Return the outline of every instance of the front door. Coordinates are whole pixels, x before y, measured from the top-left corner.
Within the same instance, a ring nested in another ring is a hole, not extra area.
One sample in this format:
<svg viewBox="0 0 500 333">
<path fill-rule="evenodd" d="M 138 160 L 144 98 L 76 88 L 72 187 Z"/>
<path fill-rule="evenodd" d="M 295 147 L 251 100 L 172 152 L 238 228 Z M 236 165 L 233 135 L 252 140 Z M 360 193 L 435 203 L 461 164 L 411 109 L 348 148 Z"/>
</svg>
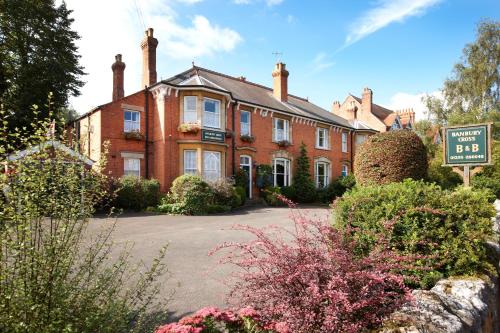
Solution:
<svg viewBox="0 0 500 333">
<path fill-rule="evenodd" d="M 247 198 L 252 198 L 252 163 L 251 158 L 252 157 L 243 155 L 244 156 L 240 156 L 240 168 L 247 172 L 248 178 L 248 184 L 246 187 Z"/>
</svg>

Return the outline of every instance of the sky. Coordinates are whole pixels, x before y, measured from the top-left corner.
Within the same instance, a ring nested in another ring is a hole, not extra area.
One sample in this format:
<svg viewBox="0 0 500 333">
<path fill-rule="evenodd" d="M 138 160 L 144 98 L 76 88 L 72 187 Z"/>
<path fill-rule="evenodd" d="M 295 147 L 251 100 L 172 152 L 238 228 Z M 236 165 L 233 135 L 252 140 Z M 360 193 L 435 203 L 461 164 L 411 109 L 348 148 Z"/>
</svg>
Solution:
<svg viewBox="0 0 500 333">
<path fill-rule="evenodd" d="M 414 108 L 418 120 L 426 117 L 421 97 L 427 94 L 438 96 L 444 80 L 451 75 L 454 64 L 460 60 L 464 46 L 474 40 L 476 25 L 482 19 L 500 19 L 500 2 L 496 0 L 292 0 L 65 0 L 74 20 L 73 27 L 82 37 L 78 42 L 81 63 L 87 74 L 82 78 L 86 83 L 81 92 L 81 96 L 71 99 L 71 105 L 80 113 L 85 113 L 93 107 L 110 101 L 112 94 L 112 76 L 111 65 L 116 54 L 121 53 L 125 64 L 125 95 L 141 90 L 142 54 L 139 44 L 147 27 L 152 27 L 159 42 L 157 53 L 157 67 L 158 79 L 165 79 L 190 68 L 192 64 L 234 76 L 245 76 L 247 80 L 272 87 L 271 73 L 277 60 L 285 62 L 289 73 L 289 93 L 304 97 L 329 111 L 334 100 L 343 101 L 349 93 L 360 96 L 364 87 L 372 88 L 374 102 L 392 109 Z"/>
</svg>

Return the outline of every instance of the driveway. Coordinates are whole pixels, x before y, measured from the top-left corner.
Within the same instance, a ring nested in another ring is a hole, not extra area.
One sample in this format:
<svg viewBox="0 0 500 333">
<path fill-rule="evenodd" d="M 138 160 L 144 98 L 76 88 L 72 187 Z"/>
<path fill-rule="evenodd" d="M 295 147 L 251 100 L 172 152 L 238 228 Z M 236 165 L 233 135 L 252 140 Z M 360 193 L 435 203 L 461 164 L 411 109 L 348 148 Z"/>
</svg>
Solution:
<svg viewBox="0 0 500 333">
<path fill-rule="evenodd" d="M 228 265 L 218 265 L 219 255 L 209 257 L 207 253 L 217 245 L 227 241 L 246 241 L 252 239 L 251 235 L 242 231 L 229 230 L 233 224 L 243 224 L 259 227 L 274 225 L 286 227 L 292 227 L 289 208 L 251 207 L 238 210 L 232 213 L 223 215 L 201 216 L 133 215 L 124 215 L 118 218 L 116 229 L 113 238 L 116 243 L 134 242 L 133 253 L 134 260 L 143 260 L 146 264 L 150 264 L 151 260 L 165 243 L 169 244 L 166 257 L 167 266 L 171 276 L 166 282 L 163 292 L 165 296 L 175 288 L 175 293 L 172 301 L 166 306 L 173 317 L 177 318 L 209 305 L 224 307 L 228 288 L 224 283 L 224 278 L 235 268 Z M 325 207 L 304 209 L 308 214 L 324 217 L 329 213 Z M 94 218 L 91 223 L 92 227 L 110 223 L 111 220 Z"/>
</svg>

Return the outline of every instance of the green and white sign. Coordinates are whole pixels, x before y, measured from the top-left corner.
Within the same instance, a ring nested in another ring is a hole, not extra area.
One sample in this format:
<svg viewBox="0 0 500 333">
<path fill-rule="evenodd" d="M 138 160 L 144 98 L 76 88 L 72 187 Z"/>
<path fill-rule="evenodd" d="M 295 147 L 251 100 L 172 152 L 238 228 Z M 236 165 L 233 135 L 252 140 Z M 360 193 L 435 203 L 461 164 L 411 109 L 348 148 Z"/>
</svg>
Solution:
<svg viewBox="0 0 500 333">
<path fill-rule="evenodd" d="M 491 151 L 490 147 L 491 141 L 490 132 L 491 124 L 481 124 L 479 125 L 465 126 L 447 127 L 443 129 L 444 143 L 444 164 L 451 166 L 482 165 L 490 164 L 491 158 Z"/>
<path fill-rule="evenodd" d="M 223 142 L 221 143 L 225 142 L 225 132 L 216 131 L 212 130 L 202 129 L 201 134 L 202 141 Z"/>
</svg>

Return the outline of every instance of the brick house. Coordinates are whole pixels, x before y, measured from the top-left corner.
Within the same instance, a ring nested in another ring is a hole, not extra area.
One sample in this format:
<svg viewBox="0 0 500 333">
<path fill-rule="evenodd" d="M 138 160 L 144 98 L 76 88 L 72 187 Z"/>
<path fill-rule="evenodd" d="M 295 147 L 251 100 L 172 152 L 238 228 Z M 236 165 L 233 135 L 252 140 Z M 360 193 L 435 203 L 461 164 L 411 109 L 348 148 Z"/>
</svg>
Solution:
<svg viewBox="0 0 500 333">
<path fill-rule="evenodd" d="M 250 173 L 250 197 L 258 193 L 255 184 L 256 165 L 265 164 L 273 166 L 273 181 L 276 186 L 287 186 L 291 182 L 301 142 L 306 144 L 311 163 L 311 172 L 318 187 L 326 186 L 332 179 L 351 173 L 353 156 L 352 144 L 355 130 L 352 122 L 313 104 L 307 99 L 288 94 L 288 80 L 289 74 L 284 63 L 277 63 L 272 73 L 273 83 L 272 88 L 247 81 L 244 77 L 234 77 L 195 66 L 171 78 L 158 82 L 156 70 L 156 49 L 158 42 L 153 35 L 153 29 L 148 29 L 141 44 L 143 55 L 143 90 L 125 96 L 123 86 L 125 65 L 120 54 L 112 65 L 113 77 L 112 101 L 97 107 L 77 119 L 74 125 L 82 151 L 93 160 L 99 160 L 105 141 L 109 142 L 106 173 L 115 177 L 130 174 L 159 180 L 162 191 L 167 191 L 175 178 L 183 174 L 197 174 L 209 180 L 232 176 L 241 167 Z"/>
<path fill-rule="evenodd" d="M 348 120 L 351 125 L 356 129 L 354 138 L 355 146 L 363 143 L 369 135 L 379 132 L 384 132 L 392 130 L 407 129 L 412 129 L 415 121 L 415 112 L 411 109 L 392 111 L 377 104 L 373 103 L 373 94 L 372 90 L 368 88 L 364 88 L 361 98 L 349 94 L 341 105 L 339 101 L 333 102 L 332 109 L 332 113 Z"/>
</svg>

